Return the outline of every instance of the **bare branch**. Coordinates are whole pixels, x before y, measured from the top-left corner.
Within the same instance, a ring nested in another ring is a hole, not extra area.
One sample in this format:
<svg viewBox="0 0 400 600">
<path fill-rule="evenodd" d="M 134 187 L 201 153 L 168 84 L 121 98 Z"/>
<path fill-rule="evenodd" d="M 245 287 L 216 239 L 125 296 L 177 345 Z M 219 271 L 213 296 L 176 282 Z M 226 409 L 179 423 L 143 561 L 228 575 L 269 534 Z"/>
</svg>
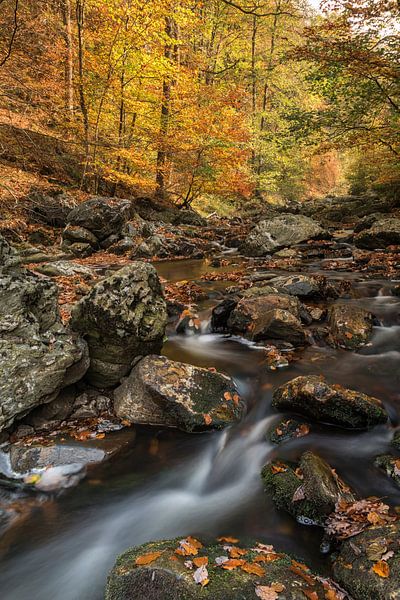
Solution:
<svg viewBox="0 0 400 600">
<path fill-rule="evenodd" d="M 222 0 L 225 4 L 234 8 L 245 14 L 250 15 L 257 17 L 268 17 L 285 16 L 289 16 L 294 18 L 299 16 L 289 11 L 267 12 L 259 12 L 259 9 L 256 7 L 252 8 L 244 7 L 231 0 Z"/>
<path fill-rule="evenodd" d="M 8 48 L 4 57 L 0 61 L 0 67 L 2 67 L 11 56 L 12 48 L 17 32 L 19 24 L 18 23 L 18 14 L 19 0 L 15 0 L 13 15 L 13 30 L 9 41 Z"/>
</svg>

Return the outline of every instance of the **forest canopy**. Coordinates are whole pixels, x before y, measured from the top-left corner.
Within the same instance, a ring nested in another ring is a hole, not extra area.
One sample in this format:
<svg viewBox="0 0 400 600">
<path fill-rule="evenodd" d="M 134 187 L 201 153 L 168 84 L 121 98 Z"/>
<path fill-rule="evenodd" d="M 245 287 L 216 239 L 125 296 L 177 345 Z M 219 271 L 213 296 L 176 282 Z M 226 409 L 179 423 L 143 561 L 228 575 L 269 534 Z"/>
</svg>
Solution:
<svg viewBox="0 0 400 600">
<path fill-rule="evenodd" d="M 318 12 L 305 0 L 66 0 L 0 0 L 0 139 L 3 159 L 18 156 L 17 138 L 21 132 L 35 143 L 31 160 L 25 149 L 24 164 L 72 182 L 91 192 L 155 194 L 185 206 L 208 195 L 232 199 L 264 198 L 299 199 L 337 189 L 345 175 L 355 191 L 375 186 L 395 187 L 400 177 L 399 152 L 400 73 L 399 4 L 393 0 L 326 0 Z M 54 139 L 62 143 L 69 158 L 62 162 L 61 173 L 39 156 L 52 151 Z"/>
</svg>

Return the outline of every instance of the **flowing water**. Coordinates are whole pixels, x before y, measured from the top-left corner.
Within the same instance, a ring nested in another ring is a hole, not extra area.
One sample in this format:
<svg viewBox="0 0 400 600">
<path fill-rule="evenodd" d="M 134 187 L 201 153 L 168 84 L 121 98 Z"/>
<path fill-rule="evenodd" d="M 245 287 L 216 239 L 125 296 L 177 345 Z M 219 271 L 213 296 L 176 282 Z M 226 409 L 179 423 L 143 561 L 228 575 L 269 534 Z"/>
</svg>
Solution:
<svg viewBox="0 0 400 600">
<path fill-rule="evenodd" d="M 100 600 L 103 596 L 106 576 L 118 553 L 130 546 L 153 540 L 191 534 L 202 536 L 233 535 L 242 538 L 251 537 L 274 544 L 276 548 L 294 553 L 322 572 L 329 572 L 329 559 L 319 553 L 321 530 L 303 526 L 277 511 L 263 492 L 260 477 L 261 466 L 270 458 L 295 459 L 308 448 L 321 454 L 360 495 L 378 495 L 394 506 L 400 503 L 400 491 L 372 465 L 375 455 L 389 451 L 390 438 L 399 419 L 400 381 L 400 298 L 391 297 L 387 282 L 368 280 L 349 274 L 353 280 L 356 297 L 350 300 L 371 310 L 382 324 L 375 328 L 372 343 L 357 354 L 314 346 L 307 349 L 287 368 L 272 372 L 266 369 L 262 349 L 237 339 L 207 334 L 197 337 L 171 336 L 163 351 L 170 358 L 226 371 L 234 378 L 249 407 L 247 418 L 241 424 L 221 432 L 192 435 L 143 427 L 138 429 L 134 446 L 121 457 L 100 467 L 75 489 L 44 504 L 17 527 L 8 531 L 0 542 L 0 600 Z M 322 374 L 329 380 L 379 397 L 384 401 L 391 418 L 391 425 L 377 427 L 371 432 L 353 433 L 326 426 L 314 426 L 310 435 L 290 442 L 278 448 L 267 441 L 266 433 L 280 417 L 270 407 L 273 388 L 299 374 Z M 168 280 L 196 279 L 210 267 L 200 261 L 159 264 L 159 273 Z M 218 296 L 221 286 L 202 283 L 212 299 Z M 202 317 L 207 320 L 212 302 L 206 301 Z M 308 265 L 314 272 L 319 265 Z"/>
</svg>

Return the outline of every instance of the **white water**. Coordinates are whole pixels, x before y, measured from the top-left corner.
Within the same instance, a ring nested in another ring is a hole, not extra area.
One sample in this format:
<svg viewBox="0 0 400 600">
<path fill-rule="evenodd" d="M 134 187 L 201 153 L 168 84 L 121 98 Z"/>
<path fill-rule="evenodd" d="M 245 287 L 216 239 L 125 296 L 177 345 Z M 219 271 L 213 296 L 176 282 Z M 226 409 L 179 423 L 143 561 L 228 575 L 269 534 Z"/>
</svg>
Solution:
<svg viewBox="0 0 400 600">
<path fill-rule="evenodd" d="M 181 469 L 160 477 L 146 488 L 115 504 L 101 508 L 88 525 L 80 524 L 78 528 L 61 533 L 43 548 L 36 549 L 23 555 L 1 577 L 1 600 L 28 600 L 27 589 L 32 590 L 34 595 L 29 595 L 29 600 L 97 600 L 102 599 L 106 575 L 115 560 L 116 555 L 127 548 L 151 540 L 167 538 L 194 533 L 206 523 L 210 527 L 214 526 L 222 519 L 239 511 L 249 502 L 260 488 L 260 469 L 265 462 L 270 449 L 263 439 L 271 421 L 277 417 L 270 417 L 250 427 L 233 432 L 229 430 L 212 437 L 203 453 L 190 460 Z"/>
</svg>

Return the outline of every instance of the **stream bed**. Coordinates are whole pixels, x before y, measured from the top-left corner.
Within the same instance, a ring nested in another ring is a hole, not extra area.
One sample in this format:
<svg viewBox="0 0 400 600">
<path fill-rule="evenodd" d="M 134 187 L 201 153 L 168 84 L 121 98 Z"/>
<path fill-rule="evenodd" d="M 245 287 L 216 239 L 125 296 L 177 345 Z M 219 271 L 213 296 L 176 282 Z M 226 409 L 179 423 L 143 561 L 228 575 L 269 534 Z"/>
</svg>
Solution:
<svg viewBox="0 0 400 600">
<path fill-rule="evenodd" d="M 147 541 L 191 534 L 201 536 L 233 535 L 243 540 L 252 537 L 295 555 L 323 574 L 329 574 L 330 558 L 320 553 L 321 529 L 301 525 L 277 509 L 263 491 L 259 470 L 268 459 L 296 460 L 306 449 L 312 449 L 325 458 L 360 496 L 379 496 L 392 506 L 400 505 L 400 489 L 372 464 L 377 455 L 392 452 L 389 444 L 400 415 L 400 298 L 390 295 L 388 281 L 368 278 L 349 272 L 330 273 L 330 277 L 352 278 L 354 295 L 349 301 L 368 309 L 379 319 L 371 343 L 356 353 L 313 345 L 302 351 L 288 367 L 272 371 L 267 369 L 262 348 L 238 338 L 206 333 L 200 336 L 176 336 L 172 330 L 162 352 L 171 359 L 224 371 L 233 377 L 249 408 L 243 423 L 221 432 L 194 434 L 137 426 L 134 445 L 119 458 L 101 466 L 77 487 L 45 503 L 4 535 L 0 542 L 0 596 L 2 600 L 102 600 L 107 574 L 119 552 Z M 349 432 L 330 426 L 315 426 L 308 436 L 277 446 L 268 441 L 267 432 L 281 417 L 271 407 L 272 392 L 276 387 L 296 376 L 306 374 L 323 374 L 327 380 L 380 398 L 389 412 L 391 424 L 379 426 L 368 432 Z M 157 263 L 158 273 L 168 281 L 194 280 L 206 290 L 208 298 L 199 305 L 201 319 L 205 324 L 226 283 L 204 281 L 199 278 L 211 268 L 201 260 Z M 319 272 L 319 263 L 304 264 L 305 271 Z"/>
</svg>

